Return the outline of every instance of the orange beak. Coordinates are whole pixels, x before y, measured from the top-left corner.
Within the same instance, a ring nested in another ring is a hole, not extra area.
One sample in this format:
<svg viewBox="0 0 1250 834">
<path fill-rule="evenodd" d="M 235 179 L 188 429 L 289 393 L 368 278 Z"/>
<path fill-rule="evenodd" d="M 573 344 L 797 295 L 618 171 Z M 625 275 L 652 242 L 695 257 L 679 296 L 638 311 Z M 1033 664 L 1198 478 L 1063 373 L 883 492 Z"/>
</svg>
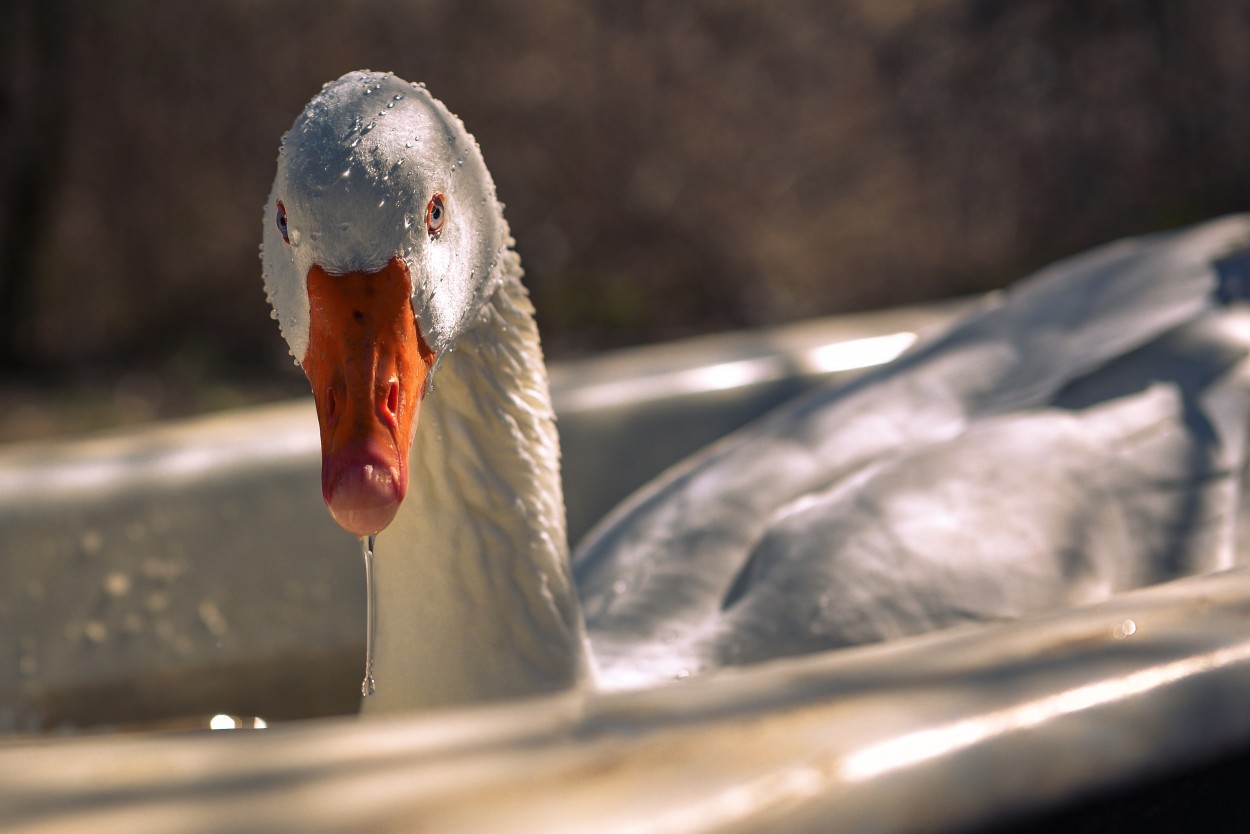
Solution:
<svg viewBox="0 0 1250 834">
<path fill-rule="evenodd" d="M 312 386 L 320 426 L 323 498 L 335 522 L 357 536 L 374 535 L 391 523 L 407 492 L 408 456 L 434 354 L 424 342 L 411 309 L 411 280 L 406 263 L 397 256 L 376 272 L 329 275 L 317 264 L 309 270 L 307 283 L 310 305 L 309 347 L 302 366 Z"/>
</svg>

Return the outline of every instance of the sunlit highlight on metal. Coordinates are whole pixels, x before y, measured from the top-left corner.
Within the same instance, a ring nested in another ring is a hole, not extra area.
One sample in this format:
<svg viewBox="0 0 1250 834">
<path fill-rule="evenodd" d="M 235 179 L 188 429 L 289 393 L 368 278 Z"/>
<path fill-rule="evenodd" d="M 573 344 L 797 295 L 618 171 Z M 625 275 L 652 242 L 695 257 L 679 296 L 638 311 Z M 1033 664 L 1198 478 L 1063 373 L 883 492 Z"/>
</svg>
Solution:
<svg viewBox="0 0 1250 834">
<path fill-rule="evenodd" d="M 943 757 L 997 737 L 1039 726 L 1057 718 L 1144 694 L 1194 675 L 1250 660 L 1250 641 L 1139 670 L 1120 677 L 1099 681 L 1041 697 L 1004 709 L 900 736 L 862 749 L 846 757 L 840 769 L 842 778 L 850 782 L 866 781 L 887 773 Z"/>
<path fill-rule="evenodd" d="M 899 332 L 886 335 L 852 340 L 823 346 L 808 351 L 804 357 L 804 370 L 813 373 L 832 373 L 876 366 L 892 361 L 916 341 L 918 334 L 911 332 Z"/>
<path fill-rule="evenodd" d="M 238 725 L 234 717 L 226 714 L 217 714 L 212 717 L 209 722 L 209 728 L 215 731 L 236 729 Z"/>
<path fill-rule="evenodd" d="M 796 372 L 807 375 L 821 375 L 862 369 L 890 362 L 916 341 L 918 335 L 912 331 L 837 342 L 808 349 L 651 374 L 638 374 L 627 378 L 583 386 L 565 396 L 560 402 L 563 409 L 587 410 L 614 407 L 646 401 L 736 389 L 777 381 L 790 377 Z"/>
</svg>

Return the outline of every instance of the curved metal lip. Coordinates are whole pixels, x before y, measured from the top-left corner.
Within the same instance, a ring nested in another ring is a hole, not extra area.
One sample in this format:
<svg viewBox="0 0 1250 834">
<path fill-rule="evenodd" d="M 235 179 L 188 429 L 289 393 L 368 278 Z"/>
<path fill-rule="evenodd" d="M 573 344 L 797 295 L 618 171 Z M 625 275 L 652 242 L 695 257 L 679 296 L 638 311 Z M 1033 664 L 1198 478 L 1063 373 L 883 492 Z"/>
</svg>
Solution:
<svg viewBox="0 0 1250 834">
<path fill-rule="evenodd" d="M 477 709 L 376 720 L 337 719 L 289 725 L 277 730 L 198 737 L 84 739 L 0 747 L 0 821 L 26 831 L 145 829 L 170 818 L 186 821 L 185 830 L 399 830 L 415 821 L 428 830 L 657 831 L 779 830 L 938 831 L 984 823 L 1218 756 L 1250 741 L 1250 713 L 1242 701 L 1250 683 L 1250 572 L 1238 570 L 1165 584 L 1088 607 L 1024 621 L 968 628 L 877 646 L 788 660 L 649 690 L 609 695 L 570 694 Z"/>
</svg>

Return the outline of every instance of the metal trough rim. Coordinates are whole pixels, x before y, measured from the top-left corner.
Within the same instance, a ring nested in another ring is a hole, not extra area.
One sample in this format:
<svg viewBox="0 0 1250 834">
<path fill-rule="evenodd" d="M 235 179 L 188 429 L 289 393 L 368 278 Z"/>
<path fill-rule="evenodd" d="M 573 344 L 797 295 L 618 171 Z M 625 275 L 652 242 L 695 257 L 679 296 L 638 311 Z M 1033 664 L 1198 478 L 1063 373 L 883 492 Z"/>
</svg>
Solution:
<svg viewBox="0 0 1250 834">
<path fill-rule="evenodd" d="M 921 832 L 981 825 L 1127 782 L 1209 761 L 1250 742 L 1250 714 L 1242 701 L 1250 681 L 1250 572 L 1238 570 L 1161 585 L 1088 607 L 1012 623 L 974 627 L 877 646 L 778 662 L 658 689 L 605 696 L 567 695 L 478 709 L 376 720 L 331 719 L 257 732 L 199 736 L 91 738 L 0 746 L 0 822 L 11 831 L 399 831 L 715 831 L 742 830 Z"/>
</svg>

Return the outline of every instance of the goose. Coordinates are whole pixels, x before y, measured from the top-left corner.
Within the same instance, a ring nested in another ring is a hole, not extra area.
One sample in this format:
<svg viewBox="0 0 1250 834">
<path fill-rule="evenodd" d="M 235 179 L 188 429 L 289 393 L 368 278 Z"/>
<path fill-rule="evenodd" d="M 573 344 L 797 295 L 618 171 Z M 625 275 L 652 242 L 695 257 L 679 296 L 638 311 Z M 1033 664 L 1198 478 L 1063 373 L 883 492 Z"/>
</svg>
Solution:
<svg viewBox="0 0 1250 834">
<path fill-rule="evenodd" d="M 263 219 L 262 264 L 267 297 L 292 355 L 310 381 L 322 437 L 322 497 L 339 526 L 374 545 L 377 692 L 363 700 L 367 711 L 445 707 L 576 689 L 645 686 L 718 669 L 1095 601 L 1125 589 L 1233 565 L 1250 398 L 1250 320 L 1240 301 L 1250 265 L 1250 218 L 1235 216 L 1102 247 L 1046 268 L 879 371 L 796 400 L 670 469 L 599 522 L 571 559 L 566 539 L 558 439 L 539 336 L 515 247 L 478 145 L 458 118 L 424 88 L 387 73 L 360 71 L 330 82 L 307 104 L 283 138 Z"/>
</svg>

